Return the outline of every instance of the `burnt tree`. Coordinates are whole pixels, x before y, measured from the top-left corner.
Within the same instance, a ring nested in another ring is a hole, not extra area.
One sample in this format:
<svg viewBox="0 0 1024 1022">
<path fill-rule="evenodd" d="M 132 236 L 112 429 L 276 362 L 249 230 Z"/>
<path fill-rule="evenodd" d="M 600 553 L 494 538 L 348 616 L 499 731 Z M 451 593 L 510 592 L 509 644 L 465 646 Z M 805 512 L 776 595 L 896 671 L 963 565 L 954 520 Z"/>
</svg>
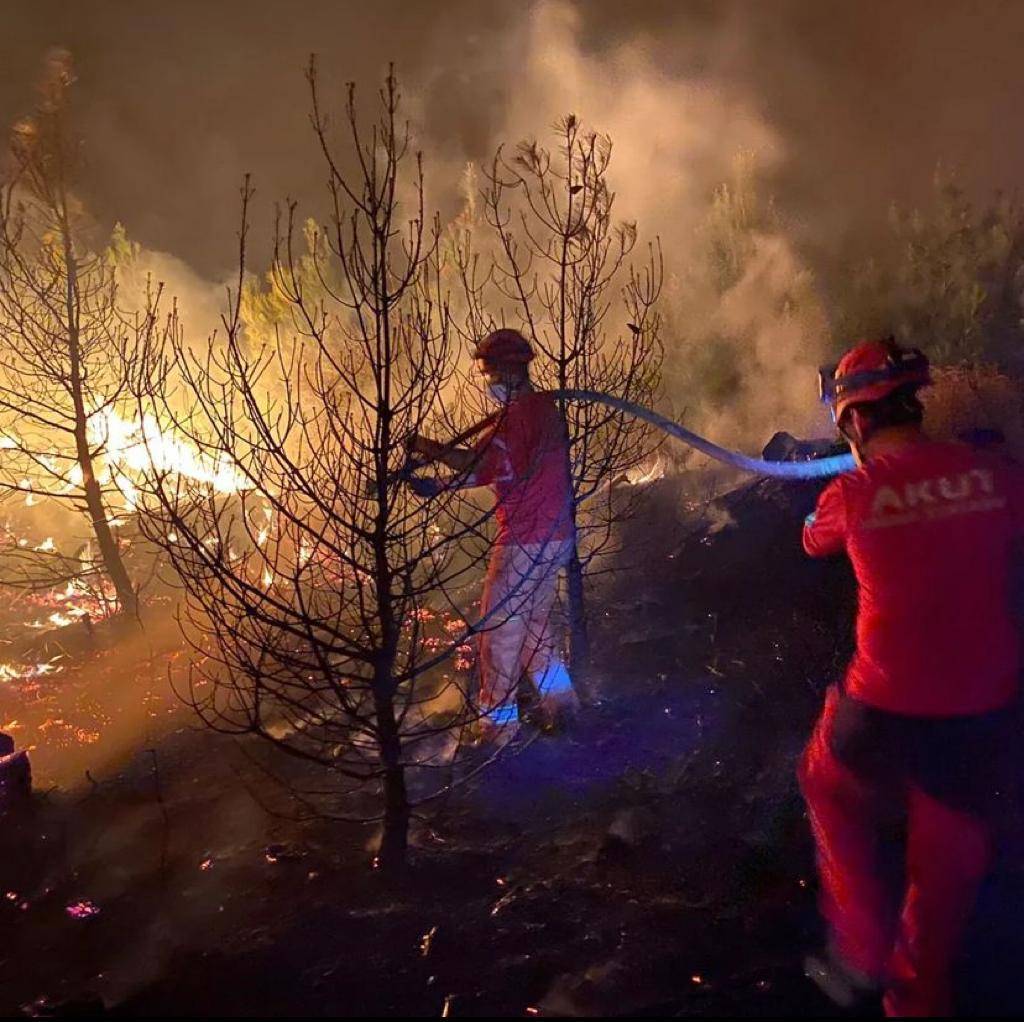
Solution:
<svg viewBox="0 0 1024 1022">
<path fill-rule="evenodd" d="M 310 768 L 309 776 L 286 780 L 290 791 L 310 813 L 383 821 L 380 859 L 388 867 L 403 861 L 412 807 L 450 783 L 453 750 L 472 715 L 472 694 L 465 679 L 446 664 L 473 629 L 457 614 L 438 627 L 461 580 L 475 576 L 485 513 L 471 514 L 454 488 L 428 504 L 410 494 L 402 474 L 409 437 L 451 425 L 437 416 L 457 362 L 440 257 L 441 225 L 424 213 L 422 165 L 399 118 L 400 96 L 392 74 L 380 92 L 377 114 L 367 127 L 358 115 L 353 85 L 347 91 L 341 146 L 328 129 L 315 63 L 308 74 L 316 141 L 327 173 L 329 213 L 322 224 L 301 224 L 294 204 L 279 213 L 269 282 L 275 311 L 261 320 L 245 304 L 259 301 L 245 267 L 251 187 L 244 186 L 239 275 L 222 333 L 201 351 L 173 331 L 146 390 L 162 396 L 150 410 L 216 464 L 229 464 L 241 480 L 234 495 L 218 494 L 200 481 L 153 469 L 142 488 L 147 533 L 164 548 L 183 589 L 181 624 L 196 653 L 187 696 L 207 725 L 223 732 L 256 736 Z M 377 809 L 365 810 L 360 801 L 377 788 Z"/>
<path fill-rule="evenodd" d="M 658 392 L 663 354 L 657 305 L 664 277 L 660 244 L 653 242 L 636 262 L 637 225 L 614 219 L 615 196 L 607 180 L 613 147 L 607 137 L 585 130 L 571 114 L 553 126 L 558 145 L 551 151 L 530 140 L 520 143 L 510 155 L 501 147 L 483 176 L 481 225 L 465 228 L 456 247 L 470 333 L 502 321 L 521 329 L 538 350 L 538 383 L 549 388 L 598 390 L 641 405 L 652 405 Z M 570 662 L 575 681 L 585 684 L 589 663 L 588 629 L 584 595 L 584 577 L 614 544 L 615 524 L 624 512 L 623 505 L 613 506 L 608 487 L 649 458 L 657 444 L 650 430 L 623 414 L 600 406 L 561 400 L 561 409 L 568 433 L 574 500 L 575 549 L 566 571 Z"/>
<path fill-rule="evenodd" d="M 116 265 L 107 252 L 89 249 L 89 222 L 74 191 L 80 150 L 71 125 L 69 91 L 74 79 L 69 56 L 63 51 L 51 53 L 33 114 L 16 124 L 10 139 L 8 177 L 0 192 L 0 485 L 8 497 L 59 502 L 86 517 L 97 556 L 64 556 L 56 550 L 11 550 L 4 581 L 39 587 L 99 572 L 110 582 L 121 612 L 133 616 L 138 610 L 138 583 L 131 577 L 114 527 L 124 504 L 115 466 L 110 465 L 111 429 L 120 426 L 122 413 L 133 404 L 129 384 L 139 373 L 157 325 L 158 290 L 149 294 L 129 312 L 119 300 Z"/>
</svg>

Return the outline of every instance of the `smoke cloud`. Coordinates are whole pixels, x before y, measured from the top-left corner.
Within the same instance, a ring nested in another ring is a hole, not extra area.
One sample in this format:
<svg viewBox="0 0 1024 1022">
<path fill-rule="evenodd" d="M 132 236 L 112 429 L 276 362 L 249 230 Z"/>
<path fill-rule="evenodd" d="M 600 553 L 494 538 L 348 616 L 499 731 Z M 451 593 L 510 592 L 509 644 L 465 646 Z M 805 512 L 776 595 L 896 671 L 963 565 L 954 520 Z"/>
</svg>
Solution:
<svg viewBox="0 0 1024 1022">
<path fill-rule="evenodd" d="M 1024 135 L 1013 131 L 1024 74 L 1018 55 L 1024 28 L 1024 8 L 995 0 L 979 6 L 941 0 L 815 5 L 798 0 L 620 4 L 611 0 L 419 4 L 257 1 L 207 4 L 192 0 L 129 12 L 115 5 L 71 5 L 44 1 L 6 12 L 7 59 L 0 73 L 0 117 L 8 124 L 28 107 L 42 56 L 54 44 L 70 48 L 78 68 L 77 104 L 86 157 L 85 199 L 102 228 L 118 220 L 163 269 L 196 334 L 214 326 L 236 255 L 238 188 L 244 172 L 253 171 L 258 191 L 252 253 L 255 265 L 267 259 L 272 201 L 291 196 L 311 215 L 320 212 L 323 178 L 310 131 L 303 69 L 311 51 L 320 54 L 326 96 L 340 102 L 344 80 L 356 80 L 367 105 L 390 60 L 397 64 L 415 131 L 425 151 L 431 200 L 447 216 L 456 215 L 465 166 L 486 161 L 497 143 L 545 135 L 553 119 L 570 111 L 615 141 L 612 175 L 620 215 L 638 220 L 642 237 L 661 236 L 671 277 L 687 276 L 712 192 L 728 176 L 737 152 L 751 153 L 758 192 L 776 196 L 778 219 L 762 234 L 744 279 L 707 320 L 716 335 L 744 348 L 743 392 L 750 401 L 718 416 L 722 430 L 761 438 L 805 407 L 828 327 L 834 292 L 851 263 L 880 244 L 890 203 L 927 204 L 937 163 L 957 168 L 962 182 L 979 196 L 1013 186 L 1024 160 Z M 812 278 L 817 309 L 805 301 L 799 323 L 778 317 L 782 269 Z M 670 363 L 689 361 L 700 336 L 670 337 Z M 791 389 L 778 387 L 780 361 L 789 362 Z M 763 398 L 794 391 L 794 401 Z"/>
</svg>

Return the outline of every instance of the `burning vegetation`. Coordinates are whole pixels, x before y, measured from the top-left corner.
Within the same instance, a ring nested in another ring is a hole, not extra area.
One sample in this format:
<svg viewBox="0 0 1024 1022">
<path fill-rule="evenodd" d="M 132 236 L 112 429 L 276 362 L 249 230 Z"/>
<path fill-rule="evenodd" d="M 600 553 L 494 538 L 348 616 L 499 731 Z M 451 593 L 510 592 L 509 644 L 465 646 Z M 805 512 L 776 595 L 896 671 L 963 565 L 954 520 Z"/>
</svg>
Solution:
<svg viewBox="0 0 1024 1022">
<path fill-rule="evenodd" d="M 566 736 L 540 741 L 523 684 L 503 695 L 528 726 L 489 747 L 476 663 L 480 640 L 529 601 L 526 582 L 481 614 L 481 586 L 496 507 L 469 487 L 500 413 L 486 407 L 472 354 L 495 328 L 514 328 L 531 347 L 537 389 L 593 391 L 743 437 L 774 432 L 790 396 L 741 366 L 781 351 L 806 362 L 834 347 L 827 326 L 886 316 L 902 338 L 928 336 L 943 362 L 928 406 L 940 434 L 983 429 L 991 446 L 1021 445 L 1019 362 L 1006 356 L 1019 332 L 1024 251 L 1018 206 L 1001 201 L 977 216 L 956 187 L 940 185 L 935 215 L 894 216 L 892 246 L 876 264 L 857 265 L 834 310 L 827 310 L 746 156 L 708 199 L 686 263 L 618 212 L 611 139 L 566 114 L 540 136 L 501 146 L 469 182 L 463 209 L 448 222 L 430 208 L 430 161 L 417 150 L 394 71 L 368 100 L 351 85 L 335 104 L 313 60 L 306 71 L 314 153 L 326 184 L 319 217 L 290 200 L 277 207 L 269 266 L 259 266 L 253 178 L 241 183 L 236 268 L 216 332 L 197 337 L 188 306 L 151 274 L 123 226 L 104 238 L 80 198 L 85 169 L 73 114 L 72 58 L 62 50 L 49 57 L 33 111 L 12 129 L 0 201 L 0 733 L 0 809 L 12 823 L 2 909 L 28 936 L 72 958 L 82 933 L 110 935 L 112 965 L 102 947 L 59 979 L 35 962 L 13 981 L 15 954 L 2 961 L 15 1006 L 30 1015 L 115 1003 L 130 1011 L 350 1010 L 352 989 L 369 1010 L 416 1013 L 748 1012 L 776 992 L 796 1011 L 820 1011 L 778 952 L 744 951 L 745 944 L 805 943 L 814 933 L 810 851 L 791 774 L 801 735 L 848 642 L 822 593 L 847 610 L 853 595 L 843 571 L 798 563 L 794 538 L 818 484 L 739 483 L 734 473 L 668 446 L 651 426 L 615 408 L 557 398 L 569 459 L 571 537 L 556 613 L 567 637 L 559 645 L 583 708 Z M 417 437 L 473 438 L 466 466 L 439 478 L 429 500 L 414 486 L 434 464 L 415 458 Z M 639 949 L 648 914 L 673 954 Z M 310 959 L 297 965 L 282 948 L 310 937 Z M 825 431 L 810 413 L 793 427 Z M 1019 894 L 1017 875 L 997 881 Z"/>
</svg>

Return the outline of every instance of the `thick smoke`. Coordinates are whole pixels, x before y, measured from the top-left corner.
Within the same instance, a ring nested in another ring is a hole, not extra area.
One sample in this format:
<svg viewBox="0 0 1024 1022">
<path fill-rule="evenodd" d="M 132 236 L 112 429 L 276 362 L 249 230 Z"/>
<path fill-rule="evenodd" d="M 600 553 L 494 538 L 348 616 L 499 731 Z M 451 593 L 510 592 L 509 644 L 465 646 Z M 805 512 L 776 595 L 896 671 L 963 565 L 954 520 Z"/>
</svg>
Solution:
<svg viewBox="0 0 1024 1022">
<path fill-rule="evenodd" d="M 779 426 L 800 430 L 815 429 L 814 372 L 826 346 L 827 326 L 822 308 L 806 282 L 810 272 L 776 218 L 735 225 L 744 233 L 737 242 L 746 248 L 734 281 L 725 286 L 711 280 L 706 263 L 715 257 L 707 238 L 715 193 L 723 182 L 741 191 L 736 203 L 757 203 L 757 180 L 779 171 L 787 153 L 782 139 L 741 90 L 704 64 L 669 75 L 657 62 L 646 34 L 626 32 L 597 51 L 585 47 L 583 9 L 561 0 L 536 4 L 524 22 L 519 44 L 521 56 L 503 118 L 492 131 L 490 147 L 528 137 L 553 147 L 552 123 L 571 112 L 590 128 L 610 136 L 614 146 L 610 180 L 616 195 L 616 215 L 639 223 L 642 244 L 659 236 L 666 258 L 666 396 L 677 409 L 689 409 L 688 422 L 713 430 L 720 439 L 757 443 Z M 711 346 L 740 373 L 726 407 L 707 405 L 702 380 L 689 366 L 704 361 Z M 790 294 L 802 290 L 802 308 L 790 309 Z"/>
<path fill-rule="evenodd" d="M 514 2 L 422 4 L 252 0 L 206 4 L 191 0 L 128 12 L 117 6 L 42 1 L 5 10 L 5 61 L 0 73 L 0 114 L 6 124 L 26 110 L 42 56 L 51 45 L 69 46 L 80 70 L 79 97 L 98 216 L 124 220 L 147 246 L 173 253 L 215 279 L 230 268 L 240 174 L 256 170 L 263 196 L 310 197 L 323 175 L 310 157 L 302 69 L 310 52 L 317 51 L 338 82 L 356 79 L 369 91 L 391 59 L 397 62 L 408 90 L 422 102 L 428 151 L 455 162 L 483 158 L 501 126 L 541 131 L 543 124 L 515 124 L 514 109 L 525 107 L 524 71 L 536 81 L 539 29 L 562 18 L 547 5 Z M 1024 136 L 1013 130 L 1024 73 L 1018 57 L 1024 10 L 1011 0 L 972 4 L 949 0 L 810 4 L 803 0 L 674 3 L 666 0 L 627 4 L 595 0 L 578 4 L 569 36 L 582 61 L 561 69 L 559 46 L 548 46 L 548 83 L 573 89 L 575 74 L 610 80 L 641 64 L 671 92 L 678 82 L 737 99 L 746 119 L 753 111 L 783 145 L 771 172 L 781 203 L 818 269 L 827 252 L 878 227 L 890 200 L 924 201 L 937 160 L 962 168 L 969 185 L 985 190 L 1013 185 L 1024 159 Z M 736 113 L 719 103 L 712 124 L 680 129 L 735 139 Z M 692 167 L 646 168 L 645 178 L 693 177 Z M 636 125 L 654 131 L 641 104 Z M 541 109 L 564 106 L 555 94 Z M 684 103 L 677 120 L 694 108 Z"/>
<path fill-rule="evenodd" d="M 212 5 L 187 2 L 129 13 L 117 7 L 44 2 L 7 12 L 8 59 L 0 75 L 0 114 L 7 123 L 27 108 L 40 59 L 50 45 L 67 45 L 76 56 L 80 123 L 86 141 L 87 201 L 102 225 L 121 220 L 143 247 L 180 261 L 181 273 L 216 282 L 229 278 L 235 254 L 238 185 L 244 172 L 254 171 L 258 190 L 253 260 L 266 261 L 271 201 L 290 195 L 318 213 L 323 175 L 310 136 L 303 68 L 311 50 L 320 53 L 327 92 L 356 79 L 367 103 L 389 60 L 397 61 L 413 121 L 427 156 L 432 199 L 447 217 L 457 212 L 464 167 L 487 159 L 496 143 L 544 133 L 556 117 L 569 111 L 614 138 L 619 211 L 663 239 L 671 274 L 686 276 L 712 191 L 740 151 L 752 152 L 761 191 L 777 196 L 779 216 L 750 271 L 764 286 L 782 266 L 811 274 L 820 308 L 780 340 L 770 314 L 778 294 L 748 286 L 731 296 L 714 327 L 764 315 L 763 329 L 732 339 L 746 345 L 744 392 L 780 393 L 771 377 L 778 359 L 796 360 L 796 371 L 786 374 L 802 404 L 823 344 L 834 284 L 883 237 L 889 204 L 927 204 L 936 162 L 958 168 L 965 184 L 979 194 L 1011 186 L 1024 159 L 1024 136 L 1011 130 L 1024 75 L 1018 56 L 1024 9 L 1013 3 L 966 4 L 925 0 L 817 5 L 804 2 L 640 3 L 589 2 L 403 4 L 228 2 Z M 734 431 L 720 414 L 725 431 L 760 439 L 798 409 L 787 401 L 738 406 Z M 222 288 L 183 285 L 182 306 L 194 308 L 194 333 L 205 332 L 222 300 Z M 690 361 L 693 340 L 676 336 L 669 351 L 677 361 Z M 672 393 L 676 404 L 692 406 L 687 394 Z"/>
</svg>

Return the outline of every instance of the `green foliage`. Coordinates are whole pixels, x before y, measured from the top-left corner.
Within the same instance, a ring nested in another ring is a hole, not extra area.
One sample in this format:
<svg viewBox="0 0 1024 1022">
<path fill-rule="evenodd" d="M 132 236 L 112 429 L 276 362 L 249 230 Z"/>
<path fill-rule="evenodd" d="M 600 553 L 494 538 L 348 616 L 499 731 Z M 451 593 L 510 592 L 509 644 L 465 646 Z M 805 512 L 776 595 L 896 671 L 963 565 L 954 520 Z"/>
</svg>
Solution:
<svg viewBox="0 0 1024 1022">
<path fill-rule="evenodd" d="M 1016 201 L 999 195 L 988 205 L 976 206 L 952 176 L 936 174 L 933 200 L 926 209 L 904 210 L 894 206 L 890 215 L 891 243 L 878 257 L 854 268 L 839 300 L 835 336 L 839 346 L 859 337 L 893 333 L 901 342 L 922 348 L 942 364 L 966 364 L 981 361 L 1003 362 L 1013 358 L 1021 343 L 1021 289 L 1024 278 L 1024 211 Z"/>
<path fill-rule="evenodd" d="M 683 373 L 689 394 L 699 389 L 699 396 L 703 403 L 716 410 L 723 409 L 742 387 L 742 369 L 739 350 L 728 339 L 720 336 L 712 336 L 704 339 L 703 343 L 689 356 L 688 363 Z"/>
<path fill-rule="evenodd" d="M 107 265 L 116 271 L 129 268 L 137 261 L 141 252 L 140 244 L 131 240 L 124 225 L 117 221 L 112 230 L 110 239 L 106 249 L 102 255 Z"/>
<path fill-rule="evenodd" d="M 339 293 L 339 278 L 324 230 L 312 219 L 306 219 L 302 229 L 303 250 L 293 255 L 280 252 L 281 260 L 261 278 L 249 277 L 243 286 L 240 313 L 247 337 L 253 343 L 267 342 L 273 344 L 279 335 L 306 337 L 326 331 L 333 337 L 337 324 L 332 322 L 326 308 L 337 305 L 333 296 Z"/>
</svg>

